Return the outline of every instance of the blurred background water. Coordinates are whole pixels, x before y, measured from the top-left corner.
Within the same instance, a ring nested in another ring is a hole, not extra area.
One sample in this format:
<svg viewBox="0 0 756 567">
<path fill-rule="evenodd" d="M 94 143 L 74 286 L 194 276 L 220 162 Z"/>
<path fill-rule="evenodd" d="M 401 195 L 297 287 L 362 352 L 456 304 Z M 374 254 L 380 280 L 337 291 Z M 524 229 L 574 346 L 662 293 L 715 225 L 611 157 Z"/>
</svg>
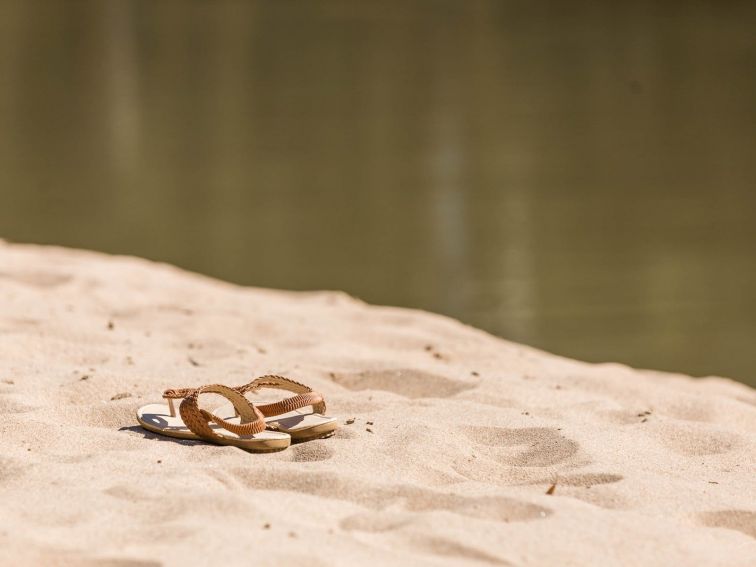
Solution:
<svg viewBox="0 0 756 567">
<path fill-rule="evenodd" d="M 56 1 L 0 0 L 0 237 L 145 256 L 243 284 L 291 289 L 338 288 L 371 302 L 416 307 L 444 313 L 508 338 L 575 358 L 705 374 L 728 375 L 756 385 L 756 223 L 756 41 L 756 3 L 727 1 L 528 2 L 524 1 Z"/>
</svg>

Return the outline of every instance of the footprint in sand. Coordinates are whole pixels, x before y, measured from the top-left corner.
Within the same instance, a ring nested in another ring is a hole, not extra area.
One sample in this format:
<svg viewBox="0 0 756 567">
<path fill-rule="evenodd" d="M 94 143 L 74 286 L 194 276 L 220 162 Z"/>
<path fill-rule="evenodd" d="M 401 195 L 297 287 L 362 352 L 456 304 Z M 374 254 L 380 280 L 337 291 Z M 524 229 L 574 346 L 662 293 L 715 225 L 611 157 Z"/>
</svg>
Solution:
<svg viewBox="0 0 756 567">
<path fill-rule="evenodd" d="M 357 531 L 369 533 L 379 533 L 388 532 L 399 529 L 411 523 L 412 519 L 411 515 L 403 512 L 372 512 L 368 513 L 361 513 L 352 515 L 345 518 L 339 524 L 340 528 L 349 531 Z"/>
<path fill-rule="evenodd" d="M 18 399 L 20 396 L 10 393 L 7 394 L 3 392 L 0 395 L 0 415 L 19 414 L 34 410 L 36 407 Z"/>
<path fill-rule="evenodd" d="M 490 554 L 480 549 L 464 544 L 460 543 L 448 538 L 432 536 L 414 536 L 411 542 L 411 547 L 420 551 L 440 556 L 444 558 L 456 558 L 462 561 L 474 561 L 484 564 L 503 566 L 513 565 L 510 562 Z"/>
<path fill-rule="evenodd" d="M 405 512 L 422 512 L 445 511 L 473 518 L 505 522 L 515 522 L 542 519 L 553 513 L 548 508 L 520 500 L 499 496 L 466 496 L 442 492 L 410 485 L 402 484 L 388 486 L 371 484 L 360 480 L 312 471 L 305 472 L 289 470 L 282 470 L 263 472 L 240 468 L 232 472 L 242 482 L 252 488 L 264 490 L 286 490 L 319 497 L 359 504 L 376 511 L 399 505 Z"/>
<path fill-rule="evenodd" d="M 35 287 L 46 288 L 56 287 L 65 284 L 71 280 L 72 276 L 68 274 L 49 272 L 22 272 L 14 273 L 0 272 L 0 278 L 6 278 L 21 284 L 30 285 Z"/>
<path fill-rule="evenodd" d="M 421 371 L 408 369 L 397 369 L 384 371 L 367 371 L 351 374 L 340 374 L 333 377 L 335 382 L 351 390 L 357 391 L 364 390 L 384 390 L 410 398 L 441 398 L 453 396 L 461 392 L 475 388 L 476 384 L 461 379 L 455 380 L 439 375 Z"/>
<path fill-rule="evenodd" d="M 4 457 L 0 456 L 0 485 L 17 480 L 25 474 L 25 467 L 20 460 L 17 459 Z"/>
<path fill-rule="evenodd" d="M 558 476 L 557 483 L 559 487 L 578 487 L 587 488 L 598 485 L 612 484 L 623 480 L 623 476 L 618 474 L 604 473 L 586 473 L 563 476 Z M 550 478 L 531 482 L 530 484 L 550 484 L 554 480 Z"/>
<path fill-rule="evenodd" d="M 660 427 L 656 432 L 659 439 L 663 445 L 681 455 L 690 456 L 714 455 L 728 452 L 741 444 L 741 438 L 735 434 L 711 429 L 705 426 L 696 424 L 675 425 L 667 423 Z"/>
<path fill-rule="evenodd" d="M 447 511 L 474 518 L 504 522 L 528 521 L 538 519 L 542 519 L 552 514 L 550 509 L 527 502 L 505 497 L 495 496 L 476 497 L 442 493 L 423 489 L 408 488 L 402 491 L 406 509 L 413 512 Z"/>
<path fill-rule="evenodd" d="M 585 473 L 539 479 L 528 483 L 532 485 L 549 486 L 556 480 L 555 490 L 554 494 L 577 499 L 607 509 L 618 509 L 627 507 L 626 499 L 621 496 L 610 486 L 623 480 L 623 476 L 618 474 L 604 473 Z"/>
<path fill-rule="evenodd" d="M 282 453 L 292 462 L 313 462 L 324 461 L 332 458 L 334 454 L 333 450 L 326 442 L 315 440 L 309 442 L 291 446 L 289 450 Z"/>
<path fill-rule="evenodd" d="M 675 400 L 665 407 L 660 408 L 660 411 L 676 419 L 697 422 L 711 422 L 716 416 L 715 407 L 707 400 L 700 400 L 691 396 L 678 396 Z"/>
<path fill-rule="evenodd" d="M 557 429 L 545 428 L 508 428 L 471 426 L 465 429 L 466 436 L 478 445 L 496 448 L 514 448 L 514 450 L 496 454 L 496 459 L 505 464 L 515 466 L 540 467 L 551 466 L 565 462 L 576 454 L 579 449 L 578 443 L 565 437 Z"/>
<path fill-rule="evenodd" d="M 756 539 L 756 512 L 745 510 L 723 510 L 721 511 L 712 511 L 699 514 L 699 519 L 702 524 L 708 527 L 723 528 L 738 531 Z"/>
<path fill-rule="evenodd" d="M 42 565 L 75 565 L 79 567 L 161 567 L 162 563 L 158 561 L 148 560 L 142 560 L 126 558 L 107 558 L 99 556 L 96 557 L 78 552 L 65 548 L 46 548 L 48 549 L 38 551 L 26 550 L 29 564 Z"/>
<path fill-rule="evenodd" d="M 139 490 L 124 484 L 116 484 L 104 490 L 104 493 L 120 500 L 124 500 L 130 502 L 142 502 L 151 500 L 151 498 Z"/>
<path fill-rule="evenodd" d="M 457 542 L 448 538 L 414 533 L 402 543 L 408 551 L 424 554 L 439 555 L 445 558 L 456 558 L 462 560 L 471 560 L 486 564 L 499 565 L 510 565 L 509 562 L 471 546 Z M 405 512 L 372 512 L 351 515 L 340 522 L 339 527 L 346 531 L 356 531 L 370 533 L 385 533 L 395 531 L 413 523 L 413 515 Z"/>
</svg>

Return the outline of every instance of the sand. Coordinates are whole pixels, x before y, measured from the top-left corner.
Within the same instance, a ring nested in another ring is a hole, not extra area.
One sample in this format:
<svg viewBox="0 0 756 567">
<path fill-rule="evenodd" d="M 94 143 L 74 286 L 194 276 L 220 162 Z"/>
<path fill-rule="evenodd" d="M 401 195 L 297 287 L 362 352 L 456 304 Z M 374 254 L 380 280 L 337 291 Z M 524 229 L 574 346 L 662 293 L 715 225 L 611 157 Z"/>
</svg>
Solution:
<svg viewBox="0 0 756 567">
<path fill-rule="evenodd" d="M 0 564 L 91 565 L 389 565 L 756 565 L 756 391 L 724 378 L 698 379 L 607 364 L 580 363 L 502 340 L 443 316 L 405 309 L 371 306 L 338 292 L 295 293 L 240 287 L 144 260 L 49 247 L 0 243 Z M 293 376 L 323 392 L 342 425 L 335 437 L 297 445 L 277 454 L 249 454 L 235 448 L 161 438 L 138 428 L 133 414 L 140 405 L 159 400 L 162 389 L 216 382 L 237 385 L 268 371 Z"/>
</svg>

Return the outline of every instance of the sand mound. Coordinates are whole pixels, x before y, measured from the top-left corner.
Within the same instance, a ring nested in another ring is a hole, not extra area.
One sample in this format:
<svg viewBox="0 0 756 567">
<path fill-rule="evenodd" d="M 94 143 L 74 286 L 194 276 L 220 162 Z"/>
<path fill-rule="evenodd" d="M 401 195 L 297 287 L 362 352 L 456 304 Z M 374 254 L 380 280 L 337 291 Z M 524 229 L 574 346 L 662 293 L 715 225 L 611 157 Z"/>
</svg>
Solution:
<svg viewBox="0 0 756 567">
<path fill-rule="evenodd" d="M 755 565 L 756 557 L 756 391 L 720 378 L 702 379 L 575 362 L 504 341 L 444 317 L 410 310 L 368 306 L 341 293 L 291 293 L 238 287 L 142 260 L 45 247 L 0 244 L 0 421 L 3 451 L 0 457 L 0 561 L 73 565 L 290 564 L 298 560 L 309 566 L 382 564 L 441 565 Z M 254 455 L 233 448 L 160 438 L 137 427 L 133 413 L 139 405 L 158 400 L 162 389 L 216 382 L 237 384 L 267 371 L 291 375 L 326 393 L 330 411 L 345 423 L 334 438 L 301 444 L 276 454 Z"/>
</svg>

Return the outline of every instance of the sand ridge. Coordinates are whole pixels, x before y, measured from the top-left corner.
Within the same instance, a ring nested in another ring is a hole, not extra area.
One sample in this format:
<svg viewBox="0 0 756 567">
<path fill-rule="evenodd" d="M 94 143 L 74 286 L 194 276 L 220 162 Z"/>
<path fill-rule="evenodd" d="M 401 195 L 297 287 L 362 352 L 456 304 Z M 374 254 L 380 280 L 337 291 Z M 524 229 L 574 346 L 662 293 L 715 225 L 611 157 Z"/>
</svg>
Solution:
<svg viewBox="0 0 756 567">
<path fill-rule="evenodd" d="M 370 306 L 339 292 L 296 293 L 240 287 L 144 260 L 60 248 L 0 243 L 0 503 L 0 562 L 88 565 L 281 564 L 303 561 L 310 565 L 398 564 L 417 565 L 754 565 L 756 556 L 756 391 L 722 378 L 695 379 L 612 364 L 593 365 L 569 360 L 505 341 L 445 317 L 406 309 Z M 288 374 L 325 393 L 332 413 L 343 423 L 335 437 L 296 445 L 280 453 L 254 456 L 234 448 L 161 438 L 138 428 L 133 414 L 137 406 L 158 400 L 162 389 L 216 382 L 237 385 L 266 372 Z"/>
</svg>

